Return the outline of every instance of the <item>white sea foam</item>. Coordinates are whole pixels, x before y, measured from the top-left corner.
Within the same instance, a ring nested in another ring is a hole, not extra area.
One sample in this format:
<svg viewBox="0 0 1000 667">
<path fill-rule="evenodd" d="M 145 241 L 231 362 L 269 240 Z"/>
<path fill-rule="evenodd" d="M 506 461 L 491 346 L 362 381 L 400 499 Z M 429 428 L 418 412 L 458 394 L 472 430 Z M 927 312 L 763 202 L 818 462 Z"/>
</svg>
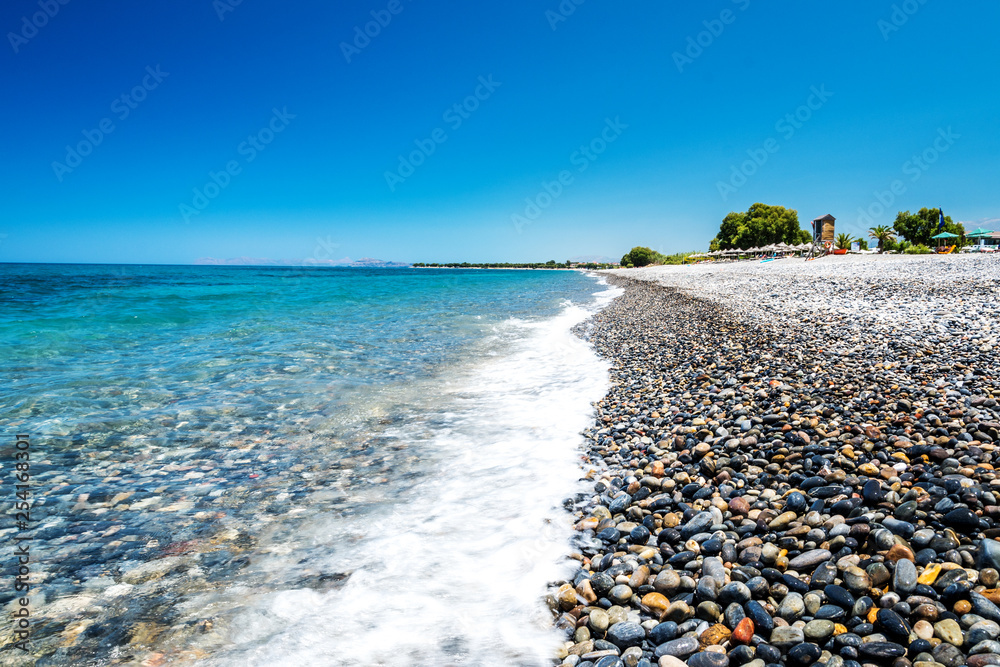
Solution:
<svg viewBox="0 0 1000 667">
<path fill-rule="evenodd" d="M 383 515 L 348 523 L 332 520 L 316 528 L 320 541 L 361 532 L 363 539 L 333 550 L 322 570 L 352 572 L 343 586 L 322 594 L 308 589 L 284 591 L 257 600 L 230 623 L 228 649 L 215 653 L 210 665 L 546 665 L 561 640 L 541 599 L 548 585 L 570 573 L 571 518 L 561 503 L 578 489 L 580 431 L 593 421 L 592 402 L 602 398 L 608 386 L 608 367 L 571 329 L 621 292 L 608 287 L 589 308 L 567 303 L 559 315 L 547 321 L 507 323 L 521 330 L 504 354 L 486 357 L 465 367 L 433 400 L 445 405 L 424 424 L 406 424 L 394 435 L 402 439 L 424 433 L 416 447 L 438 462 L 430 475 Z"/>
</svg>

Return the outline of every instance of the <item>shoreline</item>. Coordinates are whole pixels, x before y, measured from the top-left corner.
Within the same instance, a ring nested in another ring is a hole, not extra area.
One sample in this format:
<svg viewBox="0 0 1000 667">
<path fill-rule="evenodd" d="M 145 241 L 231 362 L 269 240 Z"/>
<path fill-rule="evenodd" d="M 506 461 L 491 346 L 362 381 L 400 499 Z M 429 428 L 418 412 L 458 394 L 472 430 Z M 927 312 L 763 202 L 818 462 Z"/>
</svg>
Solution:
<svg viewBox="0 0 1000 667">
<path fill-rule="evenodd" d="M 575 559 L 581 564 L 570 580 L 553 589 L 549 602 L 567 638 L 556 661 L 579 667 L 608 664 L 711 667 L 821 664 L 836 667 L 876 664 L 927 667 L 1000 664 L 1000 541 L 1000 482 L 993 470 L 1000 432 L 994 352 L 999 318 L 978 305 L 996 300 L 996 261 L 903 257 L 897 266 L 807 262 L 661 267 L 603 273 L 627 291 L 593 318 L 589 337 L 600 354 L 612 363 L 612 388 L 597 406 L 597 423 L 585 433 L 591 492 L 577 499 Z"/>
</svg>

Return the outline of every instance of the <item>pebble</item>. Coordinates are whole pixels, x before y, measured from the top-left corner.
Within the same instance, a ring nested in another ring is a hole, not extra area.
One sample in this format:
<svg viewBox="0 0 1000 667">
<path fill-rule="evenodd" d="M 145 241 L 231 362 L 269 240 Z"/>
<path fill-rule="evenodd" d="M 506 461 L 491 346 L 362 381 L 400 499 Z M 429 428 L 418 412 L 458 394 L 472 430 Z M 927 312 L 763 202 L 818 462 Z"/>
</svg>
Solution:
<svg viewBox="0 0 1000 667">
<path fill-rule="evenodd" d="M 816 644 L 810 643 L 801 643 L 791 648 L 788 652 L 789 661 L 794 665 L 810 665 L 820 658 L 822 651 Z"/>
<path fill-rule="evenodd" d="M 688 667 L 728 667 L 729 663 L 729 659 L 726 654 L 722 653 L 710 652 L 706 651 L 697 653 L 689 657 L 687 661 Z"/>
<path fill-rule="evenodd" d="M 646 637 L 646 632 L 644 628 L 637 623 L 627 622 L 620 622 L 607 629 L 607 639 L 620 648 L 623 649 L 640 645 Z"/>
<path fill-rule="evenodd" d="M 613 602 L 620 605 L 627 604 L 631 599 L 633 594 L 632 589 L 627 585 L 621 584 L 613 587 L 608 593 L 608 598 Z"/>
<path fill-rule="evenodd" d="M 777 627 L 772 631 L 769 642 L 778 647 L 789 647 L 804 641 L 804 633 L 802 628 L 790 626 Z"/>
<path fill-rule="evenodd" d="M 950 619 L 945 619 L 934 624 L 934 635 L 943 641 L 958 647 L 962 646 L 964 642 L 964 637 L 960 626 L 957 621 Z"/>
<path fill-rule="evenodd" d="M 908 595 L 913 592 L 917 584 L 917 572 L 914 563 L 910 560 L 905 559 L 897 561 L 895 571 L 893 577 L 893 590 L 897 593 L 903 596 Z"/>
<path fill-rule="evenodd" d="M 1000 650 L 1000 480 L 992 469 L 1000 458 L 1000 384 L 993 379 L 993 347 L 1000 338 L 1000 314 L 933 306 L 979 290 L 990 301 L 998 271 L 980 259 L 970 264 L 888 263 L 856 264 L 847 272 L 819 262 L 761 266 L 654 268 L 623 272 L 628 277 L 649 275 L 647 282 L 612 277 L 626 292 L 587 324 L 586 335 L 612 365 L 613 389 L 596 406 L 596 426 L 586 432 L 586 455 L 593 469 L 591 494 L 578 503 L 580 574 L 572 584 L 577 600 L 554 611 L 573 620 L 587 613 L 592 640 L 632 652 L 614 658 L 635 667 L 648 658 L 670 667 L 793 666 L 859 667 L 864 663 L 917 667 L 985 667 Z"/>
<path fill-rule="evenodd" d="M 588 624 L 591 629 L 598 632 L 603 632 L 608 629 L 610 622 L 607 612 L 598 608 L 590 610 Z"/>
<path fill-rule="evenodd" d="M 814 549 L 806 552 L 790 560 L 787 567 L 792 570 L 800 572 L 811 572 L 816 566 L 832 557 L 831 552 L 825 549 Z"/>
<path fill-rule="evenodd" d="M 687 667 L 687 663 L 672 655 L 661 655 L 658 660 L 658 667 Z"/>
<path fill-rule="evenodd" d="M 813 620 L 806 624 L 803 630 L 805 638 L 814 641 L 819 641 L 827 638 L 831 636 L 835 629 L 835 624 L 829 620 Z"/>
<path fill-rule="evenodd" d="M 657 657 L 664 656 L 685 657 L 695 652 L 699 647 L 698 641 L 693 637 L 683 637 L 678 639 L 669 641 L 657 647 L 655 653 Z"/>
</svg>

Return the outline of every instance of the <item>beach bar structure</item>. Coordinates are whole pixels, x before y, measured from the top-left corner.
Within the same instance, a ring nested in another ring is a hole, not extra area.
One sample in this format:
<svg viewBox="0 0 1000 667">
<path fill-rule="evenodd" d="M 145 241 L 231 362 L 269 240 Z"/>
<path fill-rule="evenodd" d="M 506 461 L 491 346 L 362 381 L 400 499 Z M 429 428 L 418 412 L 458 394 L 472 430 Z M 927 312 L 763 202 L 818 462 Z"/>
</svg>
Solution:
<svg viewBox="0 0 1000 667">
<path fill-rule="evenodd" d="M 1000 248 L 1000 232 L 979 228 L 977 229 L 966 234 L 966 238 L 978 245 L 981 248 L 987 248 L 995 249 Z"/>
<path fill-rule="evenodd" d="M 828 241 L 832 245 L 835 241 L 835 219 L 831 214 L 827 214 L 812 221 L 813 229 L 813 238 L 814 244 L 820 245 Z"/>
</svg>

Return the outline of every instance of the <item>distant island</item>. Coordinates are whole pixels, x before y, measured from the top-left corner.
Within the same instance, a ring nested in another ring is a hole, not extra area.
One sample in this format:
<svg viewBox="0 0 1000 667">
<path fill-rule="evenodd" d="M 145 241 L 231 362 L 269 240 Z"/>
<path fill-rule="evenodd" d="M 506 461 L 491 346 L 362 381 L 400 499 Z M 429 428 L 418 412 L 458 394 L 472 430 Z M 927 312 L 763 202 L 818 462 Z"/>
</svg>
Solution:
<svg viewBox="0 0 1000 667">
<path fill-rule="evenodd" d="M 214 266 L 266 266 L 289 267 L 339 267 L 362 268 L 407 268 L 411 266 L 407 263 L 387 261 L 373 258 L 362 258 L 358 260 L 352 260 L 348 257 L 339 260 L 310 258 L 293 260 L 285 259 L 239 257 L 226 259 L 208 258 L 201 258 L 195 261 L 195 265 Z"/>
</svg>

